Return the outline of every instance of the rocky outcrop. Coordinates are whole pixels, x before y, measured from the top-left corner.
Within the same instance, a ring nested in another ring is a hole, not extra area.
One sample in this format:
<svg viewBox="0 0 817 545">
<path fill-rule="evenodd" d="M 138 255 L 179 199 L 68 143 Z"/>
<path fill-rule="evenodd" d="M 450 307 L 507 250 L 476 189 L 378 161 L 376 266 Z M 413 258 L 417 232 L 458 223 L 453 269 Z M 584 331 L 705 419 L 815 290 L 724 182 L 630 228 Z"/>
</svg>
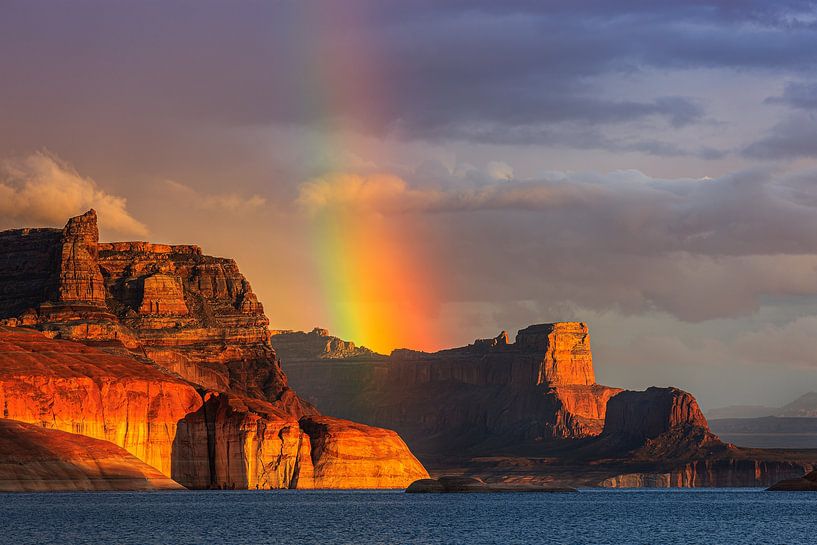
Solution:
<svg viewBox="0 0 817 545">
<path fill-rule="evenodd" d="M 181 490 L 183 487 L 123 449 L 109 442 L 90 438 L 86 436 L 43 428 L 39 426 L 6 419 L 0 419 L 0 492 L 31 492 L 58 491 L 62 492 L 134 490 L 144 491 L 163 490 Z"/>
<path fill-rule="evenodd" d="M 817 491 L 817 471 L 812 471 L 800 477 L 791 478 L 780 480 L 767 489 L 770 491 L 805 491 L 812 492 Z"/>
<path fill-rule="evenodd" d="M 520 331 L 512 344 L 504 331 L 494 338 L 477 340 L 469 346 L 432 353 L 396 349 L 385 361 L 382 357 L 325 358 L 323 348 L 313 341 L 294 346 L 298 338 L 305 341 L 315 334 L 288 334 L 280 348 L 283 354 L 298 355 L 294 361 L 283 358 L 287 373 L 309 399 L 321 409 L 349 418 L 395 429 L 420 451 L 437 454 L 443 451 L 461 451 L 465 448 L 485 449 L 490 445 L 594 436 L 601 433 L 608 399 L 621 390 L 595 384 L 588 328 L 583 322 L 533 325 Z M 272 344 L 279 346 L 278 335 L 273 335 Z"/>
<path fill-rule="evenodd" d="M 255 399 L 221 395 L 212 395 L 207 398 L 203 407 L 180 423 L 175 449 L 177 453 L 172 474 L 174 478 L 195 488 L 241 488 L 258 489 L 281 488 L 403 488 L 413 480 L 429 475 L 396 433 L 343 420 L 316 415 L 294 420 L 271 404 Z"/>
<path fill-rule="evenodd" d="M 101 272 L 97 264 L 97 249 L 99 238 L 97 223 L 97 215 L 93 209 L 83 215 L 70 219 L 63 230 L 59 250 L 59 278 L 57 294 L 57 301 L 67 303 L 73 302 L 95 306 L 105 307 L 106 292 Z"/>
<path fill-rule="evenodd" d="M 2 417 L 108 441 L 122 448 L 170 477 L 172 451 L 178 422 L 201 407 L 202 399 L 194 387 L 157 367 L 76 343 L 50 339 L 37 332 L 20 328 L 0 328 L 0 403 Z"/>
<path fill-rule="evenodd" d="M 308 435 L 312 446 L 312 460 L 314 469 L 313 488 L 405 488 L 405 483 L 429 476 L 421 464 L 412 456 L 406 456 L 408 449 L 400 437 L 394 431 L 358 424 L 354 424 L 333 418 L 313 416 L 301 419 L 300 424 Z M 381 484 L 390 482 L 390 487 Z M 377 471 L 370 471 L 375 466 Z"/>
<path fill-rule="evenodd" d="M 766 486 L 780 479 L 802 475 L 817 461 L 817 452 L 786 452 L 742 449 L 721 441 L 711 431 L 693 395 L 675 388 L 650 388 L 640 393 L 595 384 L 587 326 L 581 322 L 533 325 L 520 331 L 512 344 L 504 332 L 494 338 L 476 340 L 470 346 L 430 353 L 398 349 L 384 361 L 349 358 L 326 360 L 313 348 L 302 346 L 296 363 L 283 362 L 297 387 L 319 408 L 330 407 L 338 415 L 397 430 L 435 475 L 457 471 L 468 477 L 485 477 L 495 484 L 615 486 Z"/>
<path fill-rule="evenodd" d="M 0 327 L 0 399 L 5 417 L 109 441 L 188 487 L 283 488 L 291 487 L 402 488 L 426 472 L 395 433 L 337 419 L 322 421 L 318 411 L 292 391 L 269 340 L 268 318 L 234 260 L 207 256 L 197 246 L 152 244 L 144 242 L 99 243 L 94 211 L 70 220 L 63 230 L 19 230 L 0 233 L 0 324 L 18 327 Z"/>
<path fill-rule="evenodd" d="M 704 439 L 717 439 L 709 430 L 707 422 L 694 397 L 688 393 L 676 388 L 663 388 L 651 387 L 644 391 L 624 391 L 613 397 L 607 404 L 607 414 L 601 440 L 615 443 L 623 447 L 639 446 L 650 440 L 654 440 L 666 434 L 676 434 L 688 436 L 700 432 Z"/>
<path fill-rule="evenodd" d="M 817 458 L 817 453 L 802 455 L 755 449 L 742 449 L 723 442 L 711 431 L 693 395 L 676 388 L 652 388 L 642 391 L 625 391 L 612 398 L 608 404 L 606 423 L 602 435 L 585 447 L 595 458 L 618 457 L 624 460 L 624 467 L 651 467 L 647 472 L 643 470 L 611 476 L 601 481 L 600 485 L 606 487 L 719 487 L 766 486 L 781 479 L 801 475 L 810 469 Z"/>
<path fill-rule="evenodd" d="M 74 342 L 50 339 L 30 329 L 0 327 L 0 404 L 4 418 L 108 441 L 189 488 L 400 488 L 428 474 L 395 432 L 315 415 L 293 416 L 300 404 L 291 391 L 275 403 L 228 393 L 207 392 L 203 395 L 184 380 L 151 363 L 109 353 Z"/>
<path fill-rule="evenodd" d="M 481 479 L 473 477 L 451 476 L 442 476 L 435 479 L 421 479 L 414 482 L 406 489 L 406 493 L 504 493 L 511 492 L 516 493 L 523 492 L 552 493 L 577 492 L 575 488 L 563 487 L 548 487 L 524 485 L 517 485 L 505 486 L 487 483 Z"/>
<path fill-rule="evenodd" d="M 552 387 L 567 385 L 594 385 L 595 381 L 588 328 L 583 322 L 561 322 L 561 323 L 533 325 L 519 331 L 516 338 L 516 345 L 520 350 L 545 354 L 538 368 L 537 384 L 545 384 Z"/>
<path fill-rule="evenodd" d="M 707 487 L 750 487 L 765 486 L 795 475 L 800 475 L 811 465 L 792 461 L 758 460 L 735 458 L 721 458 L 723 459 L 701 460 L 681 464 L 664 472 L 648 472 L 621 474 L 602 480 L 599 485 L 606 488 L 684 488 Z"/>
<path fill-rule="evenodd" d="M 311 332 L 306 332 L 287 330 L 271 330 L 271 341 L 276 351 L 281 358 L 289 363 L 305 361 L 311 361 L 316 359 L 328 359 L 332 360 L 343 359 L 382 360 L 387 357 L 362 346 L 356 346 L 355 342 L 345 341 L 329 334 L 328 330 L 321 328 L 314 328 Z"/>
</svg>

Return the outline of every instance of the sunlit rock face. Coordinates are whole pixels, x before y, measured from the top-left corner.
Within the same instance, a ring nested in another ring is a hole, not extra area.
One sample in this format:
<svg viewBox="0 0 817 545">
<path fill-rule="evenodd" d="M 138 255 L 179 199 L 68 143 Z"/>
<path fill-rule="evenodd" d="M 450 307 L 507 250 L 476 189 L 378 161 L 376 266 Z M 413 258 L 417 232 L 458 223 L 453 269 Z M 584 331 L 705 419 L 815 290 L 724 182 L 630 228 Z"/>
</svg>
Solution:
<svg viewBox="0 0 817 545">
<path fill-rule="evenodd" d="M 178 490 L 184 488 L 154 468 L 112 443 L 95 439 L 82 435 L 53 430 L 13 420 L 0 419 L 0 492 L 90 491 L 139 490 Z"/>
<path fill-rule="evenodd" d="M 78 343 L 49 339 L 40 333 L 22 328 L 0 328 L 0 402 L 3 417 L 108 441 L 121 447 L 166 475 L 170 475 L 172 450 L 178 422 L 202 405 L 202 398 L 193 386 L 153 365 L 142 363 L 128 357 L 114 355 Z"/>
<path fill-rule="evenodd" d="M 0 234 L 0 324 L 0 338 L 13 357 L 0 357 L 0 389 L 6 417 L 110 441 L 188 487 L 273 488 L 287 487 L 400 488 L 426 472 L 395 433 L 333 419 L 327 437 L 313 437 L 332 447 L 313 451 L 311 434 L 324 429 L 300 424 L 321 415 L 292 391 L 269 341 L 268 318 L 234 260 L 204 255 L 198 246 L 153 244 L 145 242 L 99 243 L 94 211 L 70 220 L 64 229 L 11 230 Z"/>
</svg>

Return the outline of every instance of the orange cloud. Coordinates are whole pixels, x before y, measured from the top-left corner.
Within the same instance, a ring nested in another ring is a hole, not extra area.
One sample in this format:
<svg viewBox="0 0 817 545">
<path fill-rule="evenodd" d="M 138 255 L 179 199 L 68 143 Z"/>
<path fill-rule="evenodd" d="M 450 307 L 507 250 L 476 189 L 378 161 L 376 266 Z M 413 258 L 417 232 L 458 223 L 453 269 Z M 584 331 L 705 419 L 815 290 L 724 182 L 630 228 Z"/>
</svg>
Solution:
<svg viewBox="0 0 817 545">
<path fill-rule="evenodd" d="M 122 235 L 145 236 L 148 232 L 146 226 L 137 220 L 127 211 L 125 198 L 106 193 L 90 178 L 80 175 L 74 168 L 51 153 L 40 151 L 24 157 L 0 160 L 0 225 L 7 227 L 46 225 L 61 226 L 68 217 L 82 213 L 91 208 L 97 209 L 102 227 Z"/>
</svg>

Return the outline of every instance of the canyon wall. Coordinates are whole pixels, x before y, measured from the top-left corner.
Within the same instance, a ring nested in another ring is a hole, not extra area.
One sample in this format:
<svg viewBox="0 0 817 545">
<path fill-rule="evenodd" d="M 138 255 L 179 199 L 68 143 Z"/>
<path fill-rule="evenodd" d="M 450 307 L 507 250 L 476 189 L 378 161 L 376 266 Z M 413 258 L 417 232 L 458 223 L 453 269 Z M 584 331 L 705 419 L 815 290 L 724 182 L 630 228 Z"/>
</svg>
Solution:
<svg viewBox="0 0 817 545">
<path fill-rule="evenodd" d="M 439 453 L 446 449 L 455 451 L 480 445 L 596 436 L 603 427 L 607 400 L 621 390 L 595 384 L 588 328 L 583 322 L 533 325 L 520 331 L 512 344 L 505 332 L 492 339 L 480 339 L 465 347 L 430 353 L 396 349 L 389 357 L 373 354 L 359 354 L 351 358 L 326 358 L 320 346 L 339 344 L 319 328 L 301 336 L 303 342 L 297 347 L 290 332 L 279 342 L 279 335 L 273 335 L 271 341 L 281 354 L 288 373 L 310 401 L 320 408 L 341 416 L 396 429 L 415 447 L 426 453 Z"/>
<path fill-rule="evenodd" d="M 278 348 L 288 374 L 304 395 L 320 409 L 331 407 L 335 414 L 398 430 L 434 474 L 459 474 L 514 484 L 605 486 L 766 486 L 782 478 L 796 477 L 810 470 L 817 459 L 817 451 L 790 452 L 742 449 L 723 442 L 712 432 L 693 395 L 676 388 L 649 388 L 644 391 L 628 391 L 596 384 L 586 323 L 574 322 L 536 325 L 520 330 L 512 344 L 505 332 L 492 339 L 479 339 L 469 346 L 429 353 L 398 349 L 389 356 L 325 357 L 322 347 L 339 345 L 322 330 L 289 336 L 279 347 L 276 334 L 271 341 Z"/>
<path fill-rule="evenodd" d="M 12 420 L 0 419 L 0 492 L 81 491 L 101 491 L 132 490 L 147 491 L 184 489 L 180 485 L 126 451 L 109 442 L 94 439 L 81 435 L 46 429 L 39 426 Z"/>
<path fill-rule="evenodd" d="M 99 243 L 95 211 L 70 219 L 64 229 L 13 230 L 0 233 L 0 325 L 0 384 L 4 417 L 111 442 L 188 487 L 271 488 L 354 487 L 399 488 L 428 474 L 395 433 L 336 419 L 327 419 L 292 390 L 269 341 L 268 320 L 262 307 L 233 260 L 204 255 L 198 246 L 153 244 L 145 242 Z"/>
</svg>

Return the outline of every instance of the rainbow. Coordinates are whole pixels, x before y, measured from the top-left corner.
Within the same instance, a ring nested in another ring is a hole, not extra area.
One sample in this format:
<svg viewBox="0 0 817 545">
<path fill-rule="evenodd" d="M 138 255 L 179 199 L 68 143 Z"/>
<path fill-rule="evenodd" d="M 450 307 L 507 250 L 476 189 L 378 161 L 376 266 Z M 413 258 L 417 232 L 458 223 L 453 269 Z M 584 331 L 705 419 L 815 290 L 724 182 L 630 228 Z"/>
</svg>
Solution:
<svg viewBox="0 0 817 545">
<path fill-rule="evenodd" d="M 401 219 L 376 213 L 359 214 L 341 205 L 330 204 L 311 217 L 309 233 L 320 293 L 319 304 L 324 307 L 320 313 L 328 323 L 316 324 L 329 329 L 333 334 L 384 353 L 400 347 L 428 350 L 439 347 L 430 324 L 436 309 L 436 297 L 432 277 L 426 273 L 428 260 L 408 224 Z M 312 35 L 312 39 L 303 44 L 304 64 L 308 71 L 308 82 L 302 105 L 314 118 L 324 120 L 320 129 L 310 133 L 309 141 L 303 144 L 322 164 L 322 175 L 342 174 L 348 167 L 338 159 L 346 156 L 365 157 L 372 154 L 366 147 L 366 139 L 354 137 L 360 125 L 377 124 L 389 93 L 386 81 L 378 75 L 375 44 L 363 44 L 353 36 L 336 39 L 314 28 L 328 27 L 339 18 L 366 16 L 348 4 L 337 2 L 310 9 L 309 3 L 303 4 L 303 31 Z"/>
<path fill-rule="evenodd" d="M 414 251 L 405 227 L 385 216 L 332 209 L 327 210 L 314 220 L 315 248 L 317 252 L 323 299 L 327 306 L 330 330 L 343 338 L 352 339 L 377 351 L 388 353 L 392 348 L 409 347 L 417 349 L 432 349 L 437 347 L 429 314 L 433 313 L 435 299 L 432 284 L 425 273 L 419 251 Z"/>
</svg>

